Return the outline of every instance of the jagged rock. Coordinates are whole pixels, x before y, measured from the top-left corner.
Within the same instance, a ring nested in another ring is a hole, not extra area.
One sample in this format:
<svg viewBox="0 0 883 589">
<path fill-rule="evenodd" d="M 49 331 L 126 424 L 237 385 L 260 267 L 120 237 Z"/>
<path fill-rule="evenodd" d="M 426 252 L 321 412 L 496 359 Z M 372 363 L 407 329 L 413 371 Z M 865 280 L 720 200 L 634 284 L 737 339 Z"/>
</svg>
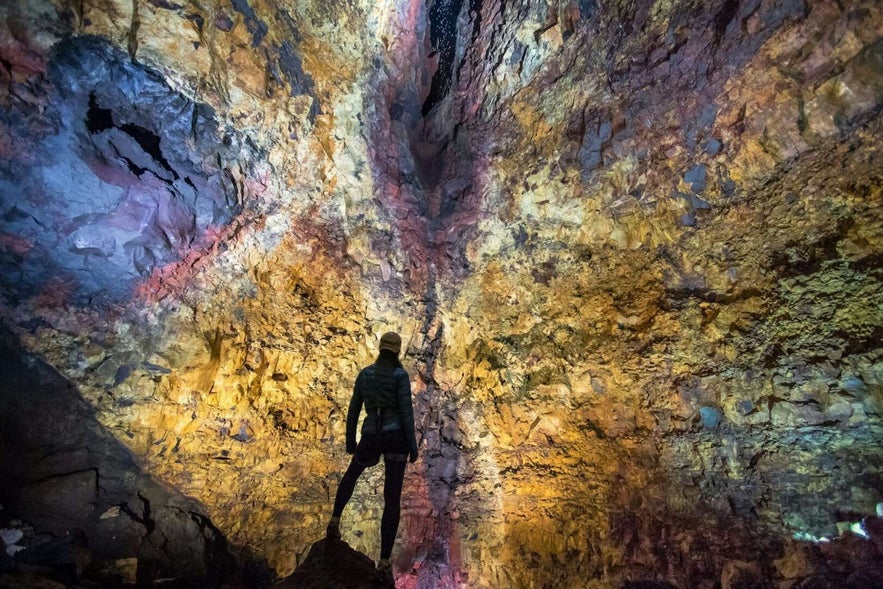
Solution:
<svg viewBox="0 0 883 589">
<path fill-rule="evenodd" d="M 259 574 L 247 581 L 239 577 L 248 555 L 235 555 L 221 532 L 212 523 L 197 502 L 173 492 L 140 471 L 128 451 L 97 422 L 92 411 L 66 380 L 38 359 L 23 352 L 8 331 L 0 333 L 0 369 L 5 378 L 0 383 L 0 443 L 4 449 L 0 461 L 4 476 L 0 484 L 1 518 L 5 527 L 4 542 L 17 543 L 8 565 L 23 575 L 39 573 L 41 577 L 74 586 L 82 581 L 114 584 L 126 579 L 141 586 L 150 586 L 158 579 L 174 579 L 179 586 L 208 585 L 261 586 Z M 34 527 L 22 532 L 22 519 Z M 27 396 L 26 391 L 40 391 L 39 395 Z M 21 576 L 23 587 L 32 582 Z"/>
<path fill-rule="evenodd" d="M 374 563 L 369 557 L 354 550 L 347 543 L 336 540 L 321 540 L 313 543 L 304 561 L 300 563 L 294 573 L 273 586 L 277 588 L 330 589 L 369 589 L 394 588 L 394 584 L 383 581 L 377 574 Z"/>
</svg>

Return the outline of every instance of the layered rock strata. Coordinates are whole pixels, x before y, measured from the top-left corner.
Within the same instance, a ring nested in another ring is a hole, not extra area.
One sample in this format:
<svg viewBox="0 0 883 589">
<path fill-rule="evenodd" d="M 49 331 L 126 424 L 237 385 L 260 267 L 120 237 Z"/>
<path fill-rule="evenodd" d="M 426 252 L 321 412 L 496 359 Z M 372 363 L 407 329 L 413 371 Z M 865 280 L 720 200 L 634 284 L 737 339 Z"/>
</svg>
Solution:
<svg viewBox="0 0 883 589">
<path fill-rule="evenodd" d="M 321 534 L 344 465 L 343 420 L 354 376 L 374 356 L 378 335 L 391 328 L 404 334 L 421 440 L 421 461 L 407 475 L 397 566 L 400 586 L 608 587 L 640 577 L 696 588 L 733 577 L 743 564 L 768 582 L 794 580 L 774 564 L 796 550 L 791 542 L 833 537 L 874 512 L 881 499 L 881 232 L 883 21 L 871 1 L 561 2 L 418 1 L 281 3 L 243 0 L 184 3 L 45 0 L 4 5 L 2 12 L 2 315 L 27 346 L 74 383 L 102 423 L 158 478 L 204 503 L 211 519 L 232 542 L 251 547 L 286 576 Z M 343 520 L 344 539 L 367 554 L 377 554 L 381 479 L 375 472 L 360 487 Z"/>
</svg>

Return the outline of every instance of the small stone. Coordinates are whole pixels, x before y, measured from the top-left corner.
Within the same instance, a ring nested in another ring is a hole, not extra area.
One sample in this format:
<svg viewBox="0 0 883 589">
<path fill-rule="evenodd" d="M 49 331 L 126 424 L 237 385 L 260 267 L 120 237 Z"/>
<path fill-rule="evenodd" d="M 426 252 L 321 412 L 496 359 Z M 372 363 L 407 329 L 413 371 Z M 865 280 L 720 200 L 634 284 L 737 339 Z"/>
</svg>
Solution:
<svg viewBox="0 0 883 589">
<path fill-rule="evenodd" d="M 707 171 L 705 165 L 697 165 L 686 173 L 684 176 L 684 181 L 692 186 L 690 187 L 694 192 L 699 193 L 705 189 L 707 181 Z"/>
<path fill-rule="evenodd" d="M 584 172 L 591 171 L 599 167 L 602 161 L 602 151 L 605 144 L 609 141 L 612 136 L 612 125 L 610 121 L 605 121 L 596 128 L 591 128 L 587 130 L 583 138 L 582 146 L 579 151 L 578 156 Z"/>
<path fill-rule="evenodd" d="M 114 386 L 118 386 L 124 382 L 131 374 L 133 370 L 133 366 L 128 364 L 120 366 L 117 370 L 114 377 Z"/>
<path fill-rule="evenodd" d="M 711 204 L 695 195 L 690 195 L 690 201 L 694 209 L 699 210 L 706 210 L 711 208 Z"/>
<path fill-rule="evenodd" d="M 706 406 L 699 409 L 702 426 L 707 429 L 716 429 L 720 423 L 721 413 L 717 408 Z"/>
<path fill-rule="evenodd" d="M 860 378 L 853 376 L 842 379 L 839 384 L 841 389 L 848 393 L 851 396 L 859 398 L 864 397 L 867 393 L 867 388 L 864 381 Z"/>
<path fill-rule="evenodd" d="M 232 29 L 234 25 L 233 21 L 227 13 L 223 11 L 219 11 L 216 17 L 215 21 L 215 25 L 220 31 L 228 32 Z"/>
<path fill-rule="evenodd" d="M 706 144 L 705 148 L 705 152 L 710 155 L 715 155 L 720 152 L 722 146 L 721 142 L 716 139 L 710 139 Z"/>
<path fill-rule="evenodd" d="M 728 561 L 723 568 L 721 576 L 721 589 L 737 589 L 743 587 L 757 587 L 763 585 L 764 578 L 760 568 L 756 563 L 750 563 L 739 561 Z"/>
<path fill-rule="evenodd" d="M 798 545 L 795 545 L 788 548 L 784 557 L 773 561 L 774 565 L 781 576 L 786 579 L 792 579 L 806 577 L 810 575 L 815 571 L 814 567 L 810 561 L 804 548 Z"/>
<path fill-rule="evenodd" d="M 854 411 L 851 404 L 841 400 L 831 403 L 824 412 L 829 419 L 833 421 L 847 421 L 853 415 Z"/>
<path fill-rule="evenodd" d="M 119 559 L 113 562 L 114 568 L 120 575 L 123 581 L 128 584 L 133 584 L 136 582 L 136 578 L 138 559 L 136 558 L 128 558 L 124 559 Z"/>
<path fill-rule="evenodd" d="M 731 197 L 735 194 L 736 188 L 736 184 L 732 179 L 728 179 L 722 183 L 722 189 L 727 197 Z"/>
<path fill-rule="evenodd" d="M 171 374 L 171 369 L 146 361 L 141 364 L 147 370 L 153 372 L 157 372 L 161 374 Z"/>
<path fill-rule="evenodd" d="M 69 251 L 75 254 L 86 256 L 87 255 L 93 255 L 105 258 L 112 256 L 116 249 L 116 242 L 113 236 L 108 233 L 105 228 L 101 228 L 95 225 L 91 225 L 82 228 L 73 233 L 70 237 Z"/>
<path fill-rule="evenodd" d="M 23 536 L 23 532 L 18 529 L 0 529 L 0 537 L 7 546 L 14 544 L 20 540 Z"/>
</svg>

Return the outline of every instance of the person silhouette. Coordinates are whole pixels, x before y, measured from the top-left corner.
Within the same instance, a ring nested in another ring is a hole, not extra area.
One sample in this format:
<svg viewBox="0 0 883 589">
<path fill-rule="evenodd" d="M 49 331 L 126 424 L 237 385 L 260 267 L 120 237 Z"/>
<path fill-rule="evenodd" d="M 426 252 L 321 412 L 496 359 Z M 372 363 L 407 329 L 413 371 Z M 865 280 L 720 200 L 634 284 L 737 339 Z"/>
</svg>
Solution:
<svg viewBox="0 0 883 589">
<path fill-rule="evenodd" d="M 416 462 L 418 454 L 409 376 L 399 360 L 402 339 L 397 333 L 387 332 L 380 339 L 378 357 L 373 364 L 362 369 L 357 377 L 347 414 L 346 427 L 346 452 L 353 457 L 338 486 L 332 514 L 326 530 L 326 539 L 337 540 L 341 539 L 340 516 L 352 495 L 359 477 L 366 469 L 377 465 L 382 454 L 384 461 L 384 504 L 381 525 L 381 547 L 377 570 L 379 580 L 393 582 L 390 558 L 400 519 L 400 504 L 406 461 Z M 363 405 L 367 414 L 362 424 L 360 441 L 356 444 L 356 429 Z"/>
</svg>

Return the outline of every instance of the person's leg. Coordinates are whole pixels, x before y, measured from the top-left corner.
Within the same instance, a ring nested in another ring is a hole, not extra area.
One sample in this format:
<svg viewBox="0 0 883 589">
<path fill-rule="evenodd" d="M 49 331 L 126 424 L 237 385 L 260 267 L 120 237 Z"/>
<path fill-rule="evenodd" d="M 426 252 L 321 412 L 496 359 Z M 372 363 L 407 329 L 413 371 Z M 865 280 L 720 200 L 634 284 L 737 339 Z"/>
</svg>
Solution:
<svg viewBox="0 0 883 589">
<path fill-rule="evenodd" d="M 384 460 L 385 469 L 384 488 L 384 506 L 381 524 L 381 546 L 380 559 L 387 562 L 390 558 L 400 519 L 400 503 L 407 457 L 407 454 L 386 454 Z"/>
<path fill-rule="evenodd" d="M 326 530 L 326 539 L 341 539 L 339 527 L 340 517 L 347 503 L 352 497 L 357 481 L 366 468 L 376 465 L 379 461 L 380 450 L 377 438 L 373 436 L 368 435 L 362 437 L 348 468 L 338 486 L 331 519 Z"/>
<path fill-rule="evenodd" d="M 332 515 L 326 529 L 326 539 L 337 540 L 341 539 L 341 534 L 339 525 L 342 512 L 352 495 L 356 484 L 360 476 L 365 469 L 354 456 L 346 472 L 340 482 L 337 491 Z"/>
<path fill-rule="evenodd" d="M 353 456 L 349 466 L 338 486 L 332 515 L 332 519 L 339 519 L 346 505 L 351 498 L 358 480 L 360 476 L 364 471 L 366 467 L 359 463 L 356 456 Z"/>
</svg>

